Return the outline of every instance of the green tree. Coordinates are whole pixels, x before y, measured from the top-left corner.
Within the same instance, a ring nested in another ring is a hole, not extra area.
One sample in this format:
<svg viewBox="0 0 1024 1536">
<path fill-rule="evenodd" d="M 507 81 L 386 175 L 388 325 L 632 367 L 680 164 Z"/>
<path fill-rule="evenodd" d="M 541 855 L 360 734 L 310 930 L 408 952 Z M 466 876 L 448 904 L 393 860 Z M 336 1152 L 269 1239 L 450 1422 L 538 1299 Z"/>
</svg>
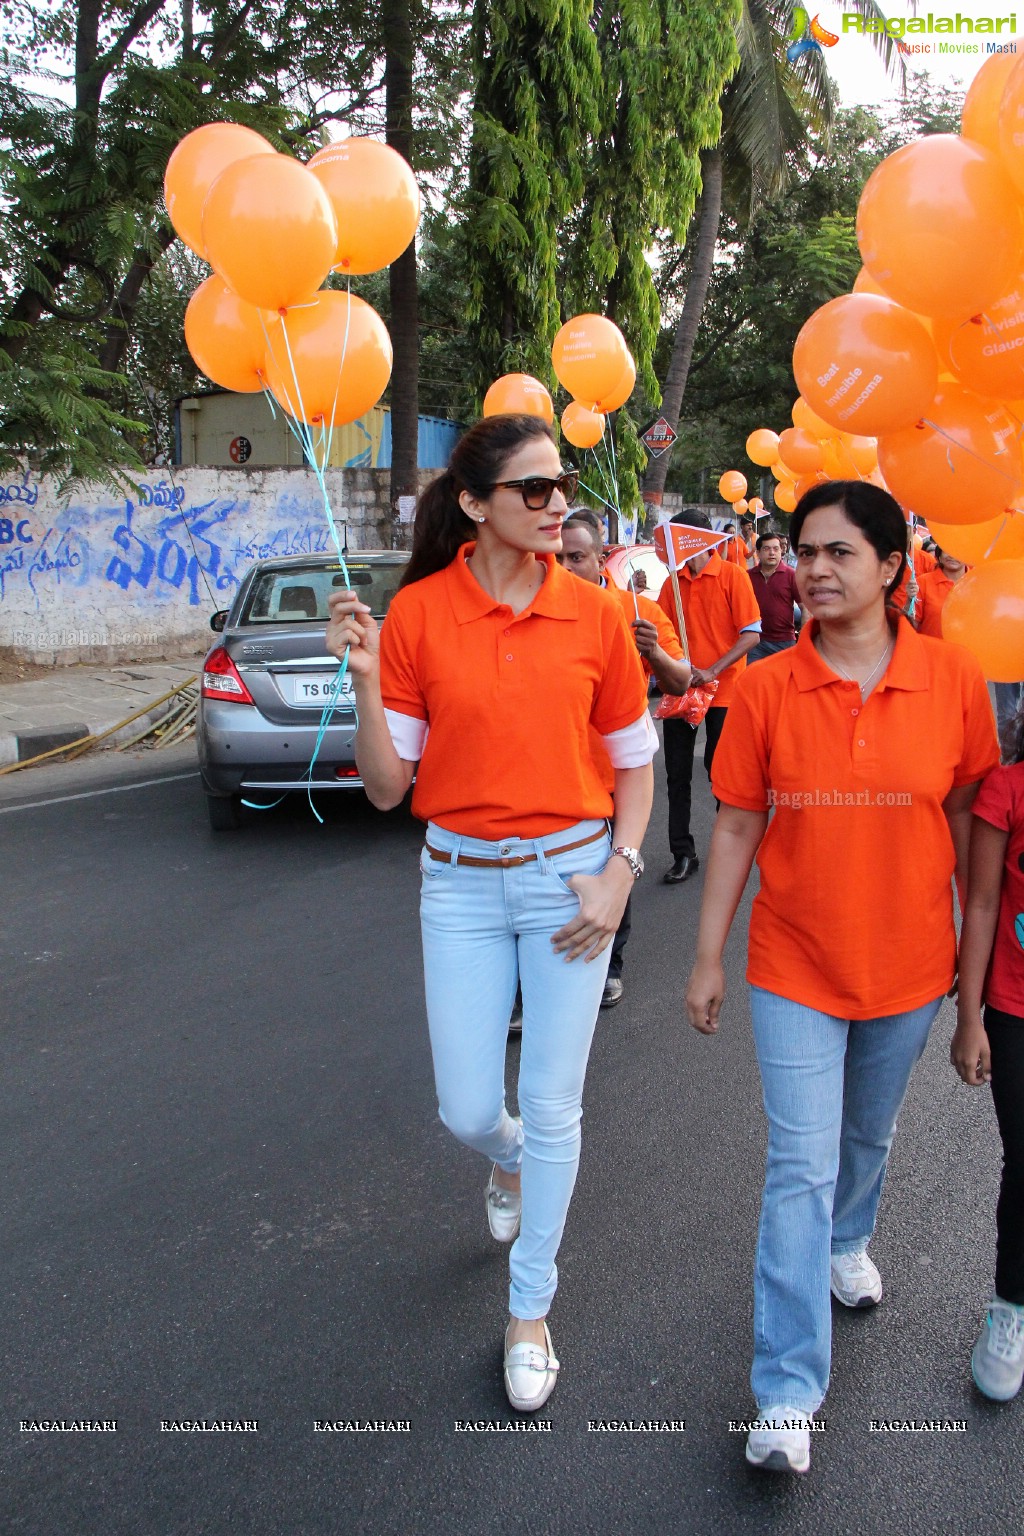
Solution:
<svg viewBox="0 0 1024 1536">
<path fill-rule="evenodd" d="M 476 74 L 468 186 L 462 230 L 469 283 L 468 319 L 477 336 L 474 382 L 480 392 L 506 371 L 524 371 L 550 380 L 550 344 L 561 321 L 558 286 L 558 240 L 564 222 L 584 196 L 584 169 L 590 141 L 599 133 L 600 63 L 595 35 L 590 25 L 591 0 L 476 0 L 472 26 L 473 57 Z"/>
<path fill-rule="evenodd" d="M 653 367 L 662 316 L 649 254 L 660 230 L 682 243 L 700 191 L 700 152 L 720 138 L 719 93 L 737 63 L 735 31 L 740 1 L 620 0 L 595 6 L 594 23 L 601 63 L 600 125 L 587 162 L 586 192 L 567 269 L 567 314 L 597 308 L 620 324 L 636 360 L 640 387 L 655 404 L 661 395 Z M 625 506 L 635 504 L 644 457 L 629 408 L 621 411 L 611 429 L 616 435 L 619 494 Z"/>
</svg>

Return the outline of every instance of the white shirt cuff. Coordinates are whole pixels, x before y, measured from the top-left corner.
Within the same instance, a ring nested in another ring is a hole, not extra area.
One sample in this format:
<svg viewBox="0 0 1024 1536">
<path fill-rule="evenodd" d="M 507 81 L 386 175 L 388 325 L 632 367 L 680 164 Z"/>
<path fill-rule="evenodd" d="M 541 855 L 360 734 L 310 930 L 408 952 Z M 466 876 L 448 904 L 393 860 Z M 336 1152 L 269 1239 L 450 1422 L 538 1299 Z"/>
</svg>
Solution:
<svg viewBox="0 0 1024 1536">
<path fill-rule="evenodd" d="M 762 629 L 762 623 L 760 620 L 742 627 L 740 631 L 741 634 L 751 632 L 760 634 Z"/>
<path fill-rule="evenodd" d="M 613 767 L 622 769 L 643 766 L 651 762 L 659 749 L 658 738 L 649 714 L 646 710 L 633 724 L 601 737 Z"/>
<path fill-rule="evenodd" d="M 393 744 L 399 757 L 404 760 L 415 763 L 420 760 L 429 729 L 427 721 L 385 708 L 384 713 Z"/>
</svg>

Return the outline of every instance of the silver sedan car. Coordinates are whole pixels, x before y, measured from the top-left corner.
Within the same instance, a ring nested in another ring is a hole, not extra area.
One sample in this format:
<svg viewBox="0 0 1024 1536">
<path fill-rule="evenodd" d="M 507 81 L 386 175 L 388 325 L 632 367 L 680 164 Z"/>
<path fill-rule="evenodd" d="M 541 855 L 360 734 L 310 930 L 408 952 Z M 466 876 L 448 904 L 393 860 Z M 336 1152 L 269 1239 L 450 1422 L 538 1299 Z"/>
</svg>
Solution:
<svg viewBox="0 0 1024 1536">
<path fill-rule="evenodd" d="M 239 826 L 243 800 L 263 805 L 285 791 L 362 788 L 354 760 L 355 715 L 351 684 L 346 679 L 323 735 L 311 777 L 309 771 L 325 708 L 336 684 L 340 663 L 326 651 L 325 638 L 329 594 L 347 584 L 336 554 L 272 558 L 260 561 L 243 578 L 231 607 L 213 615 L 210 627 L 221 637 L 204 660 L 196 735 L 200 769 L 212 829 L 220 831 Z M 399 585 L 409 554 L 401 551 L 358 551 L 345 559 L 352 587 L 382 620 Z"/>
</svg>

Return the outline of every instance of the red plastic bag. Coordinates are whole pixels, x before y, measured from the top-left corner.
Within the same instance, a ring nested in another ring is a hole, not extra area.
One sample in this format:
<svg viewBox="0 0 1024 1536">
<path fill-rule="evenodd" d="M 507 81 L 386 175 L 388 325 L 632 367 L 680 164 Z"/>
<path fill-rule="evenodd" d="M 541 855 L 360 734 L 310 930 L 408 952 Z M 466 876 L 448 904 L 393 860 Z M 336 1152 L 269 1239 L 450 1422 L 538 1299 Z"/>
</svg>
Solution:
<svg viewBox="0 0 1024 1536">
<path fill-rule="evenodd" d="M 712 704 L 720 683 L 716 679 L 708 683 L 692 687 L 683 695 L 662 695 L 654 712 L 657 719 L 682 719 L 694 726 L 698 725 L 705 717 Z"/>
</svg>

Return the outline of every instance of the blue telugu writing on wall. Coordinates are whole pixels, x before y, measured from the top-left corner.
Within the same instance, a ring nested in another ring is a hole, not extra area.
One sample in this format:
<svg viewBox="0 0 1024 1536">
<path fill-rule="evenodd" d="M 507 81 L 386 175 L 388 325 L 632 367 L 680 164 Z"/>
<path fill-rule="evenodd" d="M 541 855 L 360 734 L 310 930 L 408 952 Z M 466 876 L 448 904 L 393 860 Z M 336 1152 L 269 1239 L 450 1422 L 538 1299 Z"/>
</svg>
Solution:
<svg viewBox="0 0 1024 1536">
<path fill-rule="evenodd" d="M 28 474 L 0 485 L 0 605 L 39 610 L 57 600 L 73 601 L 74 589 L 88 588 L 93 599 L 111 599 L 116 588 L 131 601 L 144 595 L 148 604 L 203 607 L 227 605 L 247 567 L 256 559 L 279 555 L 318 553 L 330 549 L 330 536 L 317 495 L 292 492 L 262 498 L 256 508 L 249 497 L 215 497 L 188 505 L 185 487 L 163 480 L 138 486 L 135 497 L 116 502 L 77 500 L 59 508 L 40 498 L 40 485 Z"/>
</svg>

